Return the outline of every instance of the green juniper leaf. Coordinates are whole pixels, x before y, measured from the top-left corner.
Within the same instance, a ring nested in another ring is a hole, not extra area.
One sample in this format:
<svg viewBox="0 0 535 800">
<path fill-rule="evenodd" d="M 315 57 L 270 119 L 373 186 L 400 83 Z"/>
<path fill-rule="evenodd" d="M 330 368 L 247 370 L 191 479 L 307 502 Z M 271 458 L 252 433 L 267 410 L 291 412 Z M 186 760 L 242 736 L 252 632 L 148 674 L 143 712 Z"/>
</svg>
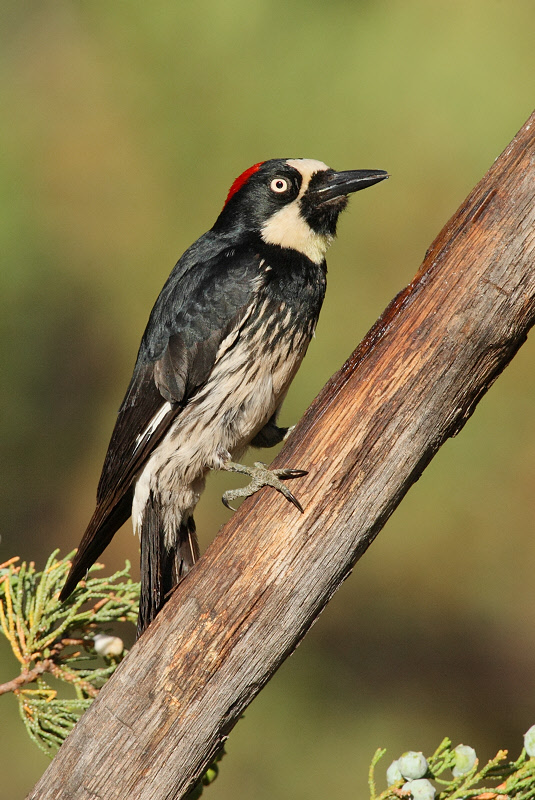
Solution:
<svg viewBox="0 0 535 800">
<path fill-rule="evenodd" d="M 21 682 L 14 690 L 18 698 L 20 715 L 32 740 L 47 754 L 53 755 L 110 676 L 126 652 L 112 659 L 99 658 L 92 646 L 96 633 L 108 633 L 104 626 L 120 621 L 136 625 L 140 586 L 130 579 L 130 563 L 110 577 L 97 577 L 93 574 L 102 570 L 102 565 L 96 563 L 89 571 L 88 577 L 65 603 L 60 604 L 57 598 L 70 567 L 71 553 L 59 560 L 57 550 L 50 555 L 42 572 L 36 572 L 34 564 L 13 559 L 0 566 L 0 620 L 3 632 L 10 644 L 20 669 Z"/>
</svg>

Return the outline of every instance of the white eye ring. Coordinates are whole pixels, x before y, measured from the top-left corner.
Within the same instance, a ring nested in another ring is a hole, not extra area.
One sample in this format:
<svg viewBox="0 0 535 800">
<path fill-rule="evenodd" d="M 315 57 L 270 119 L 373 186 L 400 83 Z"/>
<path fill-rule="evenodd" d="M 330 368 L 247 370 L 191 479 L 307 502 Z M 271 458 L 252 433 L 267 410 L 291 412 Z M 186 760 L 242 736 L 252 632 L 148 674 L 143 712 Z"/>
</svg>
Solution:
<svg viewBox="0 0 535 800">
<path fill-rule="evenodd" d="M 287 191 L 289 187 L 288 181 L 283 178 L 280 177 L 273 179 L 270 185 L 271 190 L 276 193 L 283 193 Z"/>
</svg>

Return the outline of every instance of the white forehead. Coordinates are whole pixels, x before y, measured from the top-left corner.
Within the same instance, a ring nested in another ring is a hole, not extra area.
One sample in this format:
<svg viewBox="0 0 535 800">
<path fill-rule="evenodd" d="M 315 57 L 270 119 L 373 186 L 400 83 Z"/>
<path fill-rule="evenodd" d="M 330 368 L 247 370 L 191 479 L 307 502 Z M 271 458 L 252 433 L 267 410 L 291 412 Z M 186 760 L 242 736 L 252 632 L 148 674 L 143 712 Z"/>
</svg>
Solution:
<svg viewBox="0 0 535 800">
<path fill-rule="evenodd" d="M 329 168 L 325 163 L 314 159 L 289 159 L 286 163 L 300 172 L 303 177 L 302 189 L 300 195 L 305 191 L 312 176 L 316 172 L 328 170 Z"/>
</svg>

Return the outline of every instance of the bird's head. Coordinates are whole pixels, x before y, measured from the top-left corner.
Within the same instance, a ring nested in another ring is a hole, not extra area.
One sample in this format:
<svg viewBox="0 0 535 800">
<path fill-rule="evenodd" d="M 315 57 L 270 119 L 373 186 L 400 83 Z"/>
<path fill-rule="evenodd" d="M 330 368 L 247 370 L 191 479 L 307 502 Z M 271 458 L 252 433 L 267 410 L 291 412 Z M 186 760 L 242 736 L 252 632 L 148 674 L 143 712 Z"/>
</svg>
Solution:
<svg viewBox="0 0 535 800">
<path fill-rule="evenodd" d="M 334 238 L 339 214 L 347 206 L 349 194 L 377 183 L 388 177 L 387 172 L 380 170 L 356 170 L 336 172 L 321 161 L 310 159 L 272 159 L 254 165 L 239 176 L 231 186 L 224 207 L 213 228 L 216 232 L 235 234 L 257 233 L 267 243 L 301 252 L 317 264 L 323 261 L 327 249 Z"/>
</svg>

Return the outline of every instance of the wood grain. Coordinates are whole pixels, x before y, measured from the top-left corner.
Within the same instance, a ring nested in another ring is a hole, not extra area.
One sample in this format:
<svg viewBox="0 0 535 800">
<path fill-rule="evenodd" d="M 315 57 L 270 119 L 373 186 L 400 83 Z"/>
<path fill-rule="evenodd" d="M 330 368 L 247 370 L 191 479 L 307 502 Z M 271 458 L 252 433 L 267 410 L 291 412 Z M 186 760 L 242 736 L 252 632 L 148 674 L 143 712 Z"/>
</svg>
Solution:
<svg viewBox="0 0 535 800">
<path fill-rule="evenodd" d="M 355 352 L 314 401 L 275 464 L 308 469 L 310 474 L 294 487 L 306 511 L 302 516 L 275 492 L 266 489 L 247 501 L 227 524 L 81 720 L 28 798 L 71 800 L 95 798 L 142 800 L 181 798 L 201 774 L 245 708 L 298 643 L 444 441 L 459 432 L 481 398 L 524 341 L 535 316 L 535 113 L 437 237 L 412 283 L 396 297 Z"/>
</svg>

